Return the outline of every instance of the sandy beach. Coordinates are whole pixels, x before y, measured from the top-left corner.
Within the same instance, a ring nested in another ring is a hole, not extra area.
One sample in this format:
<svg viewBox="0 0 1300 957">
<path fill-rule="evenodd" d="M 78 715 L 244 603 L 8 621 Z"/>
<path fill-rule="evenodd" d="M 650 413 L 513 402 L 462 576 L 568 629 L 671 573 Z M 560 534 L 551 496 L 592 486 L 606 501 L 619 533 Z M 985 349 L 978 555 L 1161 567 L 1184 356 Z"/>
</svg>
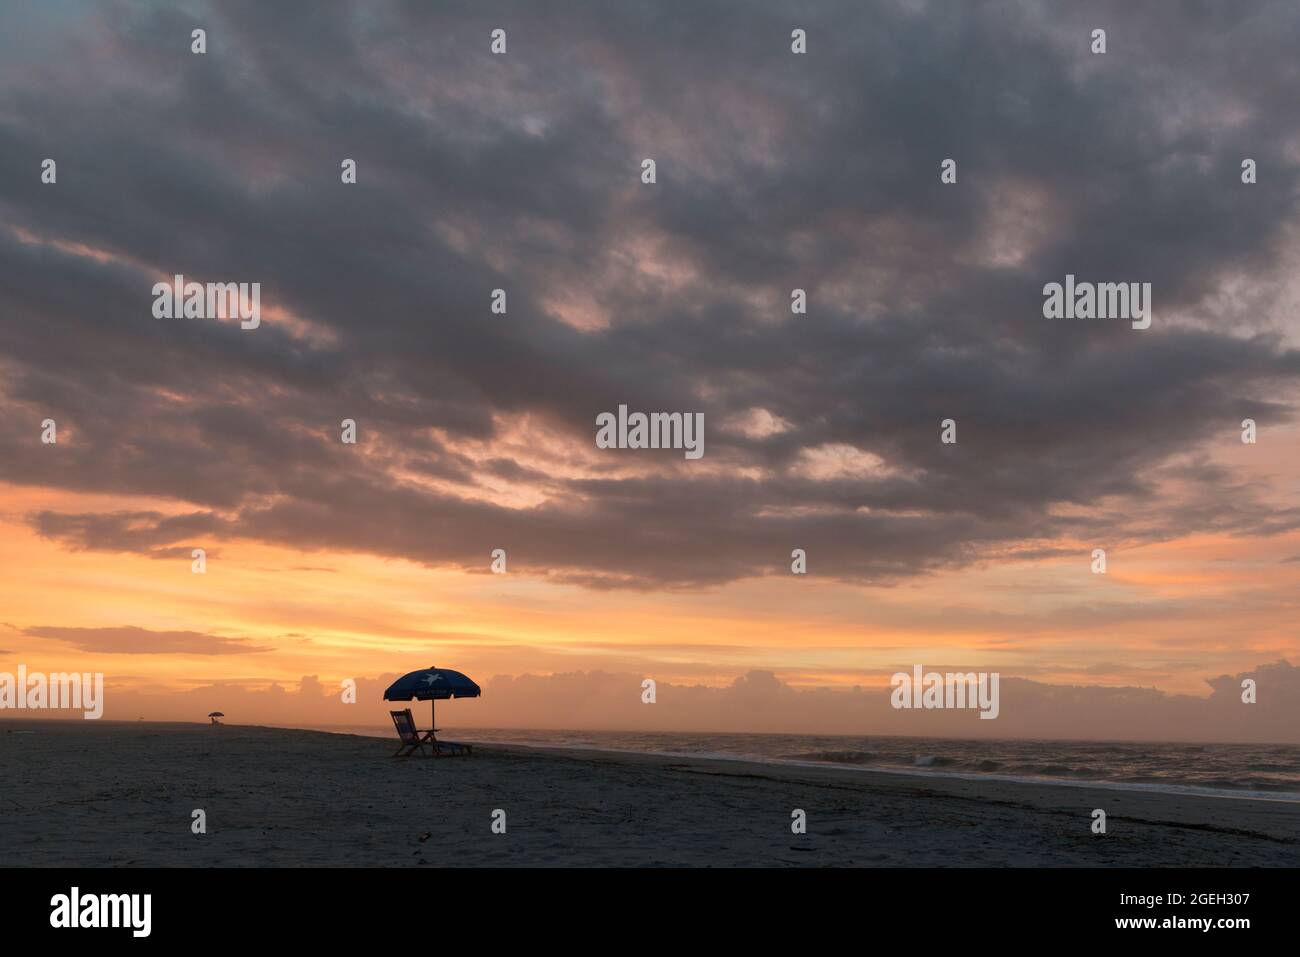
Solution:
<svg viewBox="0 0 1300 957">
<path fill-rule="evenodd" d="M 827 767 L 787 767 L 737 761 L 482 745 L 472 759 L 392 759 L 393 742 L 378 738 L 254 727 L 94 722 L 5 721 L 0 724 L 0 866 L 792 866 L 1294 866 L 1300 863 L 1300 807 L 1292 804 L 996 781 L 970 781 Z M 1106 809 L 1109 833 L 1098 837 L 1089 831 L 1093 808 Z M 791 833 L 791 811 L 807 812 L 807 834 Z M 195 809 L 206 814 L 207 834 L 190 831 Z M 506 811 L 506 834 L 492 833 L 496 809 Z"/>
</svg>

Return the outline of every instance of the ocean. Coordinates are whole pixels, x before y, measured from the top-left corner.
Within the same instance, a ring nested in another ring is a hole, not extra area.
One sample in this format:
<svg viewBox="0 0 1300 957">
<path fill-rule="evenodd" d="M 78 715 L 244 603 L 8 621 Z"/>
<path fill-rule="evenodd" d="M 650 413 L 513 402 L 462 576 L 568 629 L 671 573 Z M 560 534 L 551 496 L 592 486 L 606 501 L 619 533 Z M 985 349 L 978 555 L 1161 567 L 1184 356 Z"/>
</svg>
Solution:
<svg viewBox="0 0 1300 957">
<path fill-rule="evenodd" d="M 812 764 L 951 777 L 995 778 L 1077 784 L 1093 784 L 1116 788 L 1231 797 L 1254 797 L 1300 802 L 1300 745 L 1280 745 L 941 739 L 869 736 L 485 729 L 473 728 L 446 733 L 447 738 L 472 742 L 652 753 L 797 765 Z M 391 729 L 334 727 L 319 730 L 391 737 Z"/>
</svg>

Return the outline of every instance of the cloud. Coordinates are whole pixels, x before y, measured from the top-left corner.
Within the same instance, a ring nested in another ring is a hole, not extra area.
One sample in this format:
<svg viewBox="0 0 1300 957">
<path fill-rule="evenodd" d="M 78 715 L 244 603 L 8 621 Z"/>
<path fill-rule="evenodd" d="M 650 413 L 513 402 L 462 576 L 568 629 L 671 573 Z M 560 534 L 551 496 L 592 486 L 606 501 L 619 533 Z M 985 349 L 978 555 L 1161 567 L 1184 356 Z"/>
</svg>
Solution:
<svg viewBox="0 0 1300 957">
<path fill-rule="evenodd" d="M 981 720 L 976 711 L 892 709 L 889 687 L 795 689 L 770 670 L 749 671 L 724 687 L 683 685 L 659 681 L 655 705 L 640 703 L 641 676 L 597 672 L 499 678 L 485 684 L 482 705 L 459 720 L 469 724 L 535 727 L 771 733 L 901 735 L 961 738 L 1016 738 L 1120 740 L 1300 742 L 1300 669 L 1282 661 L 1236 675 L 1212 678 L 1210 697 L 1170 694 L 1148 687 L 1058 685 L 1003 673 L 1000 683 L 1000 714 L 996 720 Z M 1250 705 L 1241 703 L 1241 680 L 1253 676 L 1272 700 Z M 926 664 L 926 671 L 974 671 L 962 666 Z"/>
<path fill-rule="evenodd" d="M 71 644 L 80 650 L 98 653 L 121 654 L 231 655 L 264 652 L 274 650 L 268 647 L 251 644 L 247 639 L 226 637 L 190 631 L 161 631 L 132 626 L 89 628 L 74 627 L 37 626 L 23 629 L 23 634 L 32 637 L 50 639 Z"/>
<path fill-rule="evenodd" d="M 158 512 L 126 512 L 73 514 L 44 511 L 30 516 L 31 525 L 42 536 L 61 541 L 75 549 L 141 553 L 154 558 L 191 557 L 191 549 L 171 543 L 184 542 L 200 543 L 223 531 L 223 523 L 211 513 L 192 513 L 184 515 L 166 516 Z"/>
<path fill-rule="evenodd" d="M 915 4 L 826 4 L 801 12 L 810 53 L 790 55 L 786 6 L 705 1 L 665 21 L 648 5 L 512 5 L 510 55 L 489 55 L 485 15 L 473 5 L 312 6 L 308 24 L 292 4 L 200 3 L 211 52 L 195 57 L 174 11 L 123 4 L 42 19 L 34 46 L 6 56 L 7 103 L 0 116 L 0 250 L 14 280 L 0 288 L 0 480 L 151 500 L 138 511 L 33 514 L 38 532 L 75 548 L 171 556 L 198 538 L 353 551 L 478 570 L 489 542 L 509 544 L 512 571 L 600 588 L 695 588 L 780 570 L 797 544 L 826 576 L 878 583 L 1076 540 L 1154 542 L 1202 531 L 1264 536 L 1300 528 L 1300 510 L 1213 463 L 1247 414 L 1268 427 L 1294 422 L 1300 371 L 1286 284 L 1296 261 L 1299 118 L 1292 106 L 1300 11 L 1273 3 L 1214 10 L 1106 6 L 1112 54 L 1086 54 L 1091 18 L 1044 3 L 981 5 L 922 20 Z M 1070 272 L 1089 280 L 1152 281 L 1156 320 L 1151 330 L 1041 318 L 1041 286 Z M 151 283 L 177 273 L 202 280 L 261 281 L 267 317 L 256 333 L 211 320 L 156 320 L 149 314 Z M 595 450 L 594 417 L 625 402 L 633 409 L 704 412 L 706 458 Z M 807 463 L 826 447 L 880 467 L 826 470 Z M 40 185 L 32 156 L 59 160 L 59 185 Z M 726 428 L 757 409 L 786 429 Z M 56 418 L 60 443 L 40 446 L 31 422 Z M 644 155 L 658 160 L 660 183 L 643 188 L 636 175 Z M 1265 173 L 1249 188 L 1237 176 L 1247 151 Z M 789 315 L 789 289 L 809 290 L 809 315 Z M 959 158 L 958 186 L 939 185 L 939 162 Z M 939 421 L 958 419 L 958 445 L 939 444 Z M 508 315 L 488 313 L 491 289 L 508 289 Z M 342 418 L 359 422 L 358 446 L 337 441 Z M 359 183 L 338 182 L 342 157 L 358 159 Z"/>
<path fill-rule="evenodd" d="M 1283 660 L 1210 680 L 1209 697 L 1171 694 L 1147 687 L 1057 685 L 1003 673 L 1000 683 L 1000 712 L 997 720 L 981 720 L 975 711 L 892 709 L 889 687 L 797 689 L 769 670 L 748 671 L 722 687 L 659 681 L 655 705 L 641 703 L 643 673 L 587 671 L 495 677 L 482 682 L 483 697 L 439 704 L 439 722 L 454 728 L 515 728 L 573 730 L 700 731 L 785 734 L 899 735 L 927 737 L 1285 743 L 1300 744 L 1300 669 Z M 233 681 L 206 683 L 179 693 L 115 687 L 110 676 L 105 715 L 112 719 L 199 720 L 216 707 L 226 712 L 233 723 L 383 728 L 394 704 L 382 701 L 382 693 L 398 674 L 356 678 L 356 704 L 344 704 L 338 684 L 305 675 L 294 689 L 276 683 L 258 686 Z M 1258 704 L 1241 703 L 1241 680 L 1254 677 L 1260 690 Z M 941 665 L 926 665 L 927 671 L 971 670 Z"/>
</svg>

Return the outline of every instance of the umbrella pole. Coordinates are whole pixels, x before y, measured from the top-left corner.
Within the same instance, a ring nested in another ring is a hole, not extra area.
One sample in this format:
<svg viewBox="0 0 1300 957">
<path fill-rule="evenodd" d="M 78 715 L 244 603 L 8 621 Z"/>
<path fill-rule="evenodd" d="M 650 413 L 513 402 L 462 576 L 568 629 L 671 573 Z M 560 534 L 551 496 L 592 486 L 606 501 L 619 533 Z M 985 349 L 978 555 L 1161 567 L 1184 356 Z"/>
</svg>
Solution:
<svg viewBox="0 0 1300 957">
<path fill-rule="evenodd" d="M 431 734 L 435 742 L 436 740 L 436 699 L 431 698 Z"/>
</svg>

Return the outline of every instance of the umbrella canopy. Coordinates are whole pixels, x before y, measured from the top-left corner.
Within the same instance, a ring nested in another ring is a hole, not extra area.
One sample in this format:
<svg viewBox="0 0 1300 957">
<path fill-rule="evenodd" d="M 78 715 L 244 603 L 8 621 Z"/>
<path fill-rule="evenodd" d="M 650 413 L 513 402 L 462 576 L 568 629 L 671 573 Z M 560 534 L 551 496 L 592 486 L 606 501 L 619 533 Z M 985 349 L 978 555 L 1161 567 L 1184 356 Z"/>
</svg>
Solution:
<svg viewBox="0 0 1300 957">
<path fill-rule="evenodd" d="M 481 688 L 465 675 L 452 669 L 431 667 L 411 672 L 398 679 L 384 692 L 383 699 L 389 701 L 428 700 L 442 700 L 452 698 L 477 697 L 481 695 Z"/>
<path fill-rule="evenodd" d="M 209 717 L 221 717 L 225 716 L 223 712 L 215 711 L 208 714 Z"/>
</svg>

